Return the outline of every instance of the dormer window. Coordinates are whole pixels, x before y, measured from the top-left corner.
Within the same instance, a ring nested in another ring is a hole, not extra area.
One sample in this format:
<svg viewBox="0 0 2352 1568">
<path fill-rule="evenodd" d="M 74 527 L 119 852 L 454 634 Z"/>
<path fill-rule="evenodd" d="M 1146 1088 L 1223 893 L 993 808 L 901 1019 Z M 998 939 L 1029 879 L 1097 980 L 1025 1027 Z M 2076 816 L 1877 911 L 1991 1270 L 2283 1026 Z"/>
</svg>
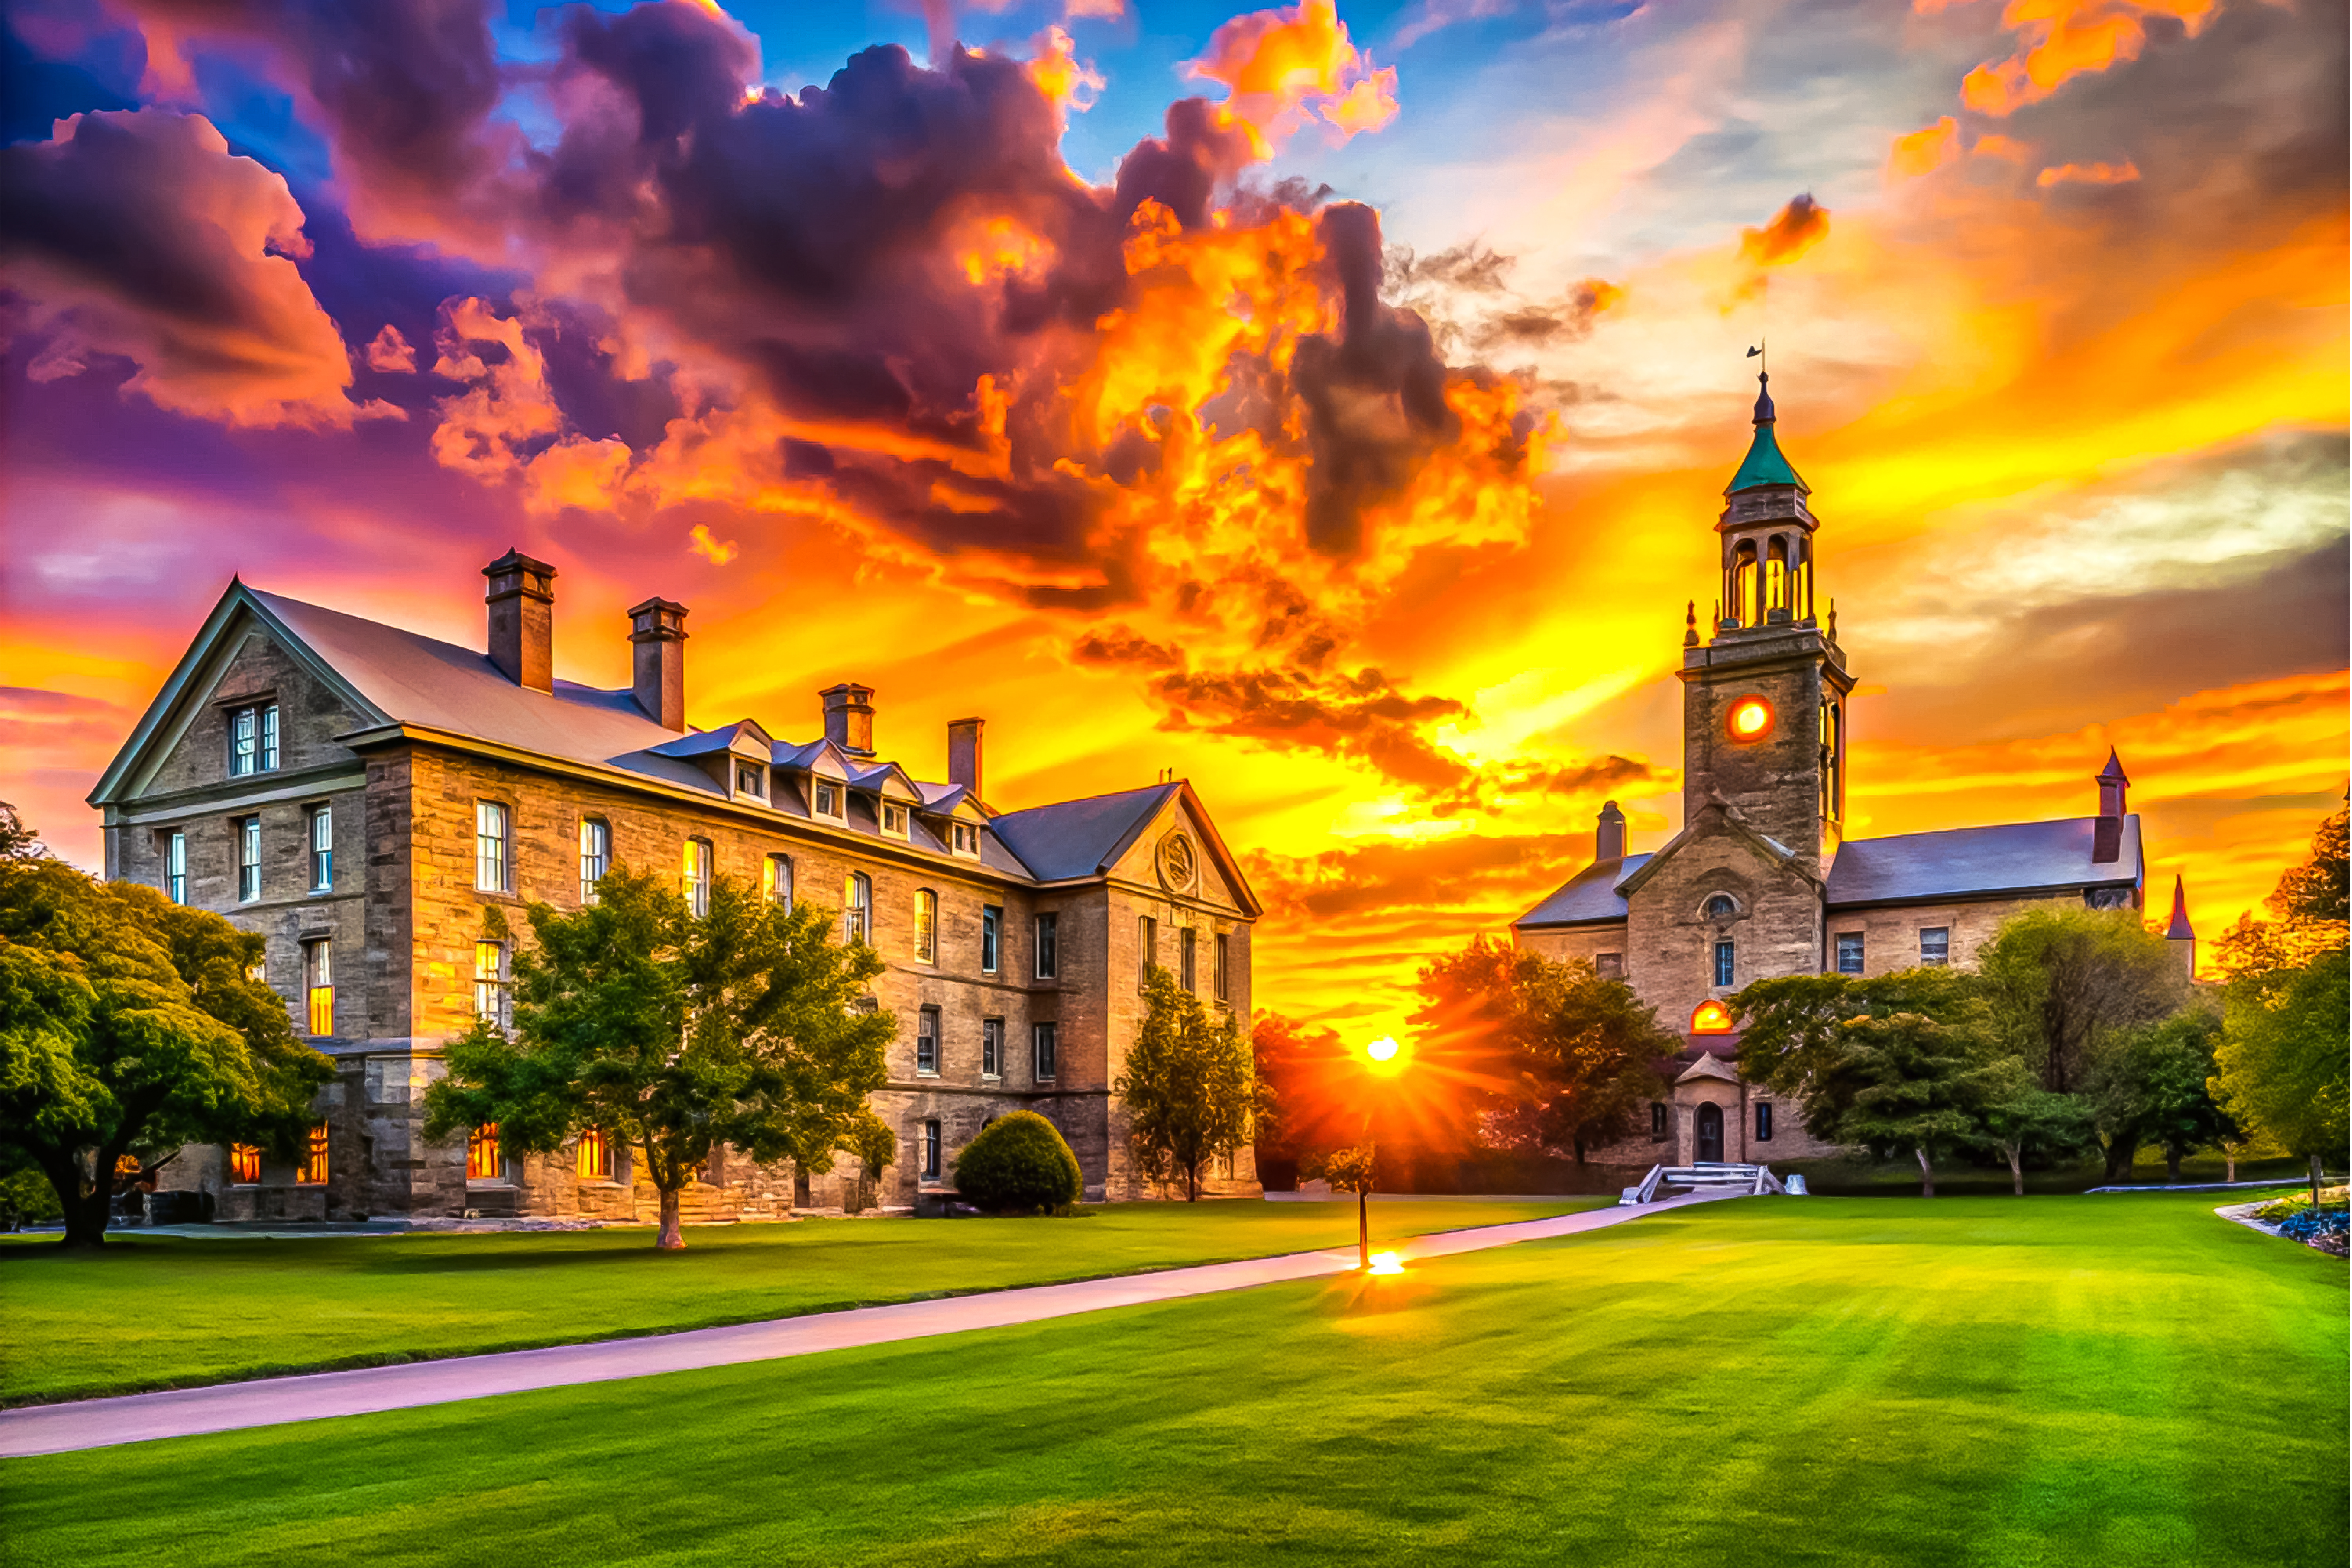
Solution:
<svg viewBox="0 0 2352 1568">
<path fill-rule="evenodd" d="M 977 826 L 955 821 L 950 826 L 951 851 L 956 855 L 977 857 L 980 852 Z"/>
<path fill-rule="evenodd" d="M 843 795 L 839 785 L 827 783 L 818 783 L 814 789 L 814 811 L 816 816 L 840 821 L 844 818 Z"/>
<path fill-rule="evenodd" d="M 766 794 L 765 769 L 758 763 L 739 763 L 736 766 L 736 790 L 739 795 L 765 799 Z"/>
<path fill-rule="evenodd" d="M 881 831 L 887 836 L 904 838 L 908 837 L 908 813 L 906 806 L 885 801 L 880 807 Z"/>
</svg>

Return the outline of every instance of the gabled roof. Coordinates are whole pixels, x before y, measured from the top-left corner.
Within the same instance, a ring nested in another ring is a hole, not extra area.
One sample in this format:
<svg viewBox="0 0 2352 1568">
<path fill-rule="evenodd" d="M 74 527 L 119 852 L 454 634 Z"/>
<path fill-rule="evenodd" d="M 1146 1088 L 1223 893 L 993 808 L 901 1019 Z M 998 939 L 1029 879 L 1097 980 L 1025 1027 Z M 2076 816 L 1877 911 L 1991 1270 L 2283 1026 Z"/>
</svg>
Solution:
<svg viewBox="0 0 2352 1568">
<path fill-rule="evenodd" d="M 1648 861 L 1652 855 L 1645 853 L 1591 864 L 1514 922 L 1515 928 L 1528 928 L 1623 922 L 1628 913 L 1626 900 L 1616 890 L 1618 884 Z"/>
<path fill-rule="evenodd" d="M 1029 808 L 999 816 L 991 823 L 998 837 L 1011 848 L 1040 880 L 1052 881 L 1093 876 L 1112 865 L 1182 785 L 1167 784 Z"/>
<path fill-rule="evenodd" d="M 1827 900 L 1832 907 L 1928 900 L 2019 892 L 2051 892 L 2100 886 L 2137 885 L 2142 873 L 2140 820 L 2137 814 L 2125 816 L 2118 859 L 2105 864 L 2093 861 L 2097 816 L 1955 829 L 1847 841 L 1839 848 L 1827 880 Z"/>
<path fill-rule="evenodd" d="M 1658 851 L 1647 858 L 1643 866 L 1622 879 L 1618 889 L 1622 895 L 1632 896 L 1687 844 L 1701 837 L 1705 819 L 1713 816 L 1733 839 L 1745 843 L 1770 867 L 1791 871 L 1818 886 L 1818 881 L 1796 863 L 1795 851 L 1749 824 L 1739 812 L 1718 795 L 1703 803 L 1679 833 Z"/>
<path fill-rule="evenodd" d="M 754 721 L 745 720 L 715 730 L 697 731 L 646 750 L 657 755 L 679 758 L 698 757 L 739 749 L 739 744 L 745 754 L 772 758 L 774 745 Z"/>
</svg>

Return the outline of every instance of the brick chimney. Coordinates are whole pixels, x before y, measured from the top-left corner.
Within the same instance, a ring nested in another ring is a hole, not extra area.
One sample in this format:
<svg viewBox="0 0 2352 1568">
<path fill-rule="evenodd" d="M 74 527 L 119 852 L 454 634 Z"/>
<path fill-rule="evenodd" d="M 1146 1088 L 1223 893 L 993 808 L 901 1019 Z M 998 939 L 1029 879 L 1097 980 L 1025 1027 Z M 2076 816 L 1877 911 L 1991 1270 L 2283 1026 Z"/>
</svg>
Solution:
<svg viewBox="0 0 2352 1568">
<path fill-rule="evenodd" d="M 857 757 L 873 756 L 873 689 L 845 681 L 819 693 L 824 705 L 825 736 L 844 751 Z"/>
<path fill-rule="evenodd" d="M 688 636 L 683 624 L 688 611 L 680 604 L 654 596 L 631 608 L 633 659 L 633 693 L 639 708 L 664 728 L 681 732 L 685 730 L 683 644 Z"/>
<path fill-rule="evenodd" d="M 551 692 L 552 579 L 556 573 L 551 565 L 523 555 L 512 548 L 482 570 L 487 581 L 488 656 L 497 668 L 520 686 L 544 692 Z"/>
<path fill-rule="evenodd" d="M 948 725 L 948 777 L 950 784 L 961 787 L 975 801 L 982 799 L 982 733 L 985 721 L 979 718 L 967 718 L 950 721 Z"/>
<path fill-rule="evenodd" d="M 2094 864 L 2112 864 L 2119 861 L 2129 782 L 2113 747 L 2109 758 L 2097 778 L 2100 793 L 2099 815 L 2095 822 Z"/>
<path fill-rule="evenodd" d="M 1612 800 L 1605 803 L 1598 816 L 1595 836 L 1595 859 L 1601 862 L 1622 859 L 1626 853 L 1625 818 L 1615 802 Z"/>
</svg>

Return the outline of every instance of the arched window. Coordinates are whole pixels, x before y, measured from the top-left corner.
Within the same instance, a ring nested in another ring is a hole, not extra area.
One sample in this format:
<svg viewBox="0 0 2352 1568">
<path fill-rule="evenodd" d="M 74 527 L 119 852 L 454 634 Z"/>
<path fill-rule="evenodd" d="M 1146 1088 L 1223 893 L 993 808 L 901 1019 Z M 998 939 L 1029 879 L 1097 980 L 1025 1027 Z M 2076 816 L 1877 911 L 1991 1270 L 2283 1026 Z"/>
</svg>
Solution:
<svg viewBox="0 0 2352 1568">
<path fill-rule="evenodd" d="M 1759 566 L 1755 543 L 1743 541 L 1736 549 L 1727 615 L 1736 625 L 1752 626 L 1759 623 L 1762 617 L 1756 605 L 1759 583 Z"/>
<path fill-rule="evenodd" d="M 845 942 L 870 942 L 872 887 L 870 877 L 854 872 L 847 875 L 845 886 Z"/>
<path fill-rule="evenodd" d="M 1727 895 L 1719 893 L 1707 900 L 1705 908 L 1706 917 L 1712 919 L 1727 919 L 1738 913 L 1738 904 Z"/>
<path fill-rule="evenodd" d="M 928 963 L 936 963 L 937 894 L 927 889 L 918 890 L 915 900 L 915 956 L 919 962 Z"/>
<path fill-rule="evenodd" d="M 1785 536 L 1776 535 L 1768 542 L 1765 563 L 1765 602 L 1767 612 L 1790 608 L 1789 591 L 1788 542 Z"/>
</svg>

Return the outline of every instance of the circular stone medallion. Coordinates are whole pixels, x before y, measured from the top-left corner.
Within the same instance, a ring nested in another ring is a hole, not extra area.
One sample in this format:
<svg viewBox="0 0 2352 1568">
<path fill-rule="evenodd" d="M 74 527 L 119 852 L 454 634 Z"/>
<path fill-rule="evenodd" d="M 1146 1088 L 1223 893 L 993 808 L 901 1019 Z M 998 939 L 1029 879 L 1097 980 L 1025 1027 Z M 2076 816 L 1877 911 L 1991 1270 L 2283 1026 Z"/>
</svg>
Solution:
<svg viewBox="0 0 2352 1568">
<path fill-rule="evenodd" d="M 1189 837 L 1180 830 L 1171 832 L 1160 840 L 1157 854 L 1158 873 L 1163 885 L 1172 892 L 1191 891 L 1197 879 L 1197 855 Z"/>
</svg>

